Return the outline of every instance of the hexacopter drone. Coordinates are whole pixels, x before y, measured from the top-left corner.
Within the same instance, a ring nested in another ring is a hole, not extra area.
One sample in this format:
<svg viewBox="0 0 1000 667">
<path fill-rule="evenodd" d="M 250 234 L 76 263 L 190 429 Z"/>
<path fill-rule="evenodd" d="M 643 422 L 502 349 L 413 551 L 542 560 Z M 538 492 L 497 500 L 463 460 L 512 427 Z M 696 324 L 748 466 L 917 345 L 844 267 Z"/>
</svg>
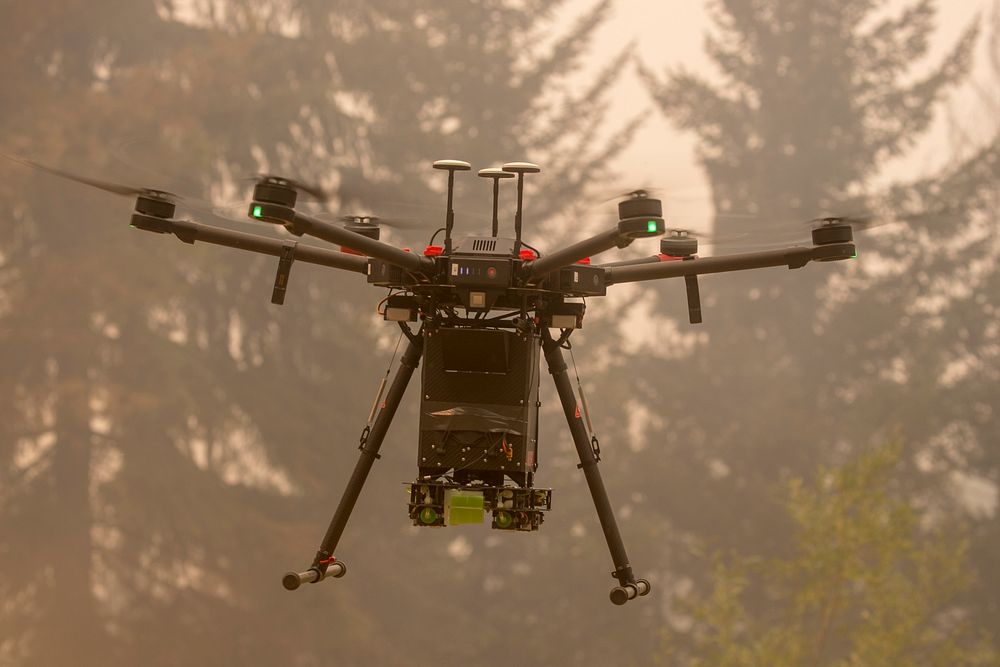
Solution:
<svg viewBox="0 0 1000 667">
<path fill-rule="evenodd" d="M 385 320 L 397 322 L 408 343 L 387 393 L 384 378 L 361 437 L 359 458 L 311 565 L 303 572 L 288 572 L 282 579 L 286 590 L 346 574 L 346 564 L 333 555 L 409 382 L 423 356 L 417 478 L 409 485 L 408 514 L 415 527 L 482 523 L 489 514 L 494 530 L 537 531 L 551 505 L 551 490 L 533 487 L 537 464 L 540 357 L 552 376 L 614 564 L 611 601 L 618 605 L 649 593 L 650 582 L 634 576 L 598 466 L 600 452 L 581 389 L 579 402 L 571 383 L 563 352 L 573 331 L 582 327 L 586 304 L 573 299 L 603 296 L 612 284 L 684 277 L 690 323 L 702 322 L 697 275 L 779 266 L 797 269 L 812 261 L 844 260 L 856 255 L 850 218 L 822 218 L 812 230 L 812 245 L 710 257 L 697 257 L 697 238 L 679 229 L 661 239 L 659 255 L 592 266 L 589 256 L 629 245 L 636 239 L 663 235 L 667 231 L 660 201 L 641 190 L 626 194 L 618 204 L 618 223 L 607 230 L 544 256 L 522 241 L 522 205 L 524 176 L 541 170 L 528 162 L 514 162 L 477 172 L 493 181 L 492 235 L 452 239 L 455 215 L 452 205 L 455 172 L 471 169 L 470 163 L 443 159 L 432 165 L 449 173 L 443 246 L 429 245 L 419 254 L 380 241 L 377 217 L 350 217 L 343 227 L 295 210 L 298 192 L 315 193 L 315 189 L 287 178 L 262 175 L 257 181 L 248 213 L 251 218 L 282 226 L 297 237 L 308 235 L 341 246 L 339 251 L 173 218 L 179 197 L 160 191 L 127 187 L 78 176 L 19 158 L 11 159 L 116 194 L 137 196 L 130 226 L 151 232 L 172 234 L 187 243 L 206 242 L 279 257 L 271 302 L 282 304 L 294 260 L 365 274 L 368 283 L 389 289 L 382 311 Z M 499 237 L 497 212 L 500 179 L 518 178 L 514 238 Z"/>
</svg>

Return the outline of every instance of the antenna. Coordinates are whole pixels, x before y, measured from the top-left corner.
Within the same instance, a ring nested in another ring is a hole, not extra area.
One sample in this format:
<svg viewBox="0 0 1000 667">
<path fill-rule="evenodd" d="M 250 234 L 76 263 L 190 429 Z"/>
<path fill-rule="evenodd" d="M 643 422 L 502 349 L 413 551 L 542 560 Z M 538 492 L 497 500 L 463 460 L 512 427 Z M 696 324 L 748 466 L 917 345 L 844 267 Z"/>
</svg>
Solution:
<svg viewBox="0 0 1000 667">
<path fill-rule="evenodd" d="M 516 174 L 518 178 L 517 187 L 517 206 L 515 216 L 515 240 L 514 253 L 515 257 L 519 256 L 521 246 L 522 224 L 523 177 L 525 173 L 537 173 L 542 170 L 538 165 L 526 162 L 513 162 L 502 165 L 502 171 Z"/>
<path fill-rule="evenodd" d="M 467 162 L 456 160 L 438 160 L 433 163 L 433 168 L 438 169 L 447 170 L 449 174 L 448 179 L 447 205 L 446 220 L 444 254 L 450 254 L 452 247 L 452 240 L 451 236 L 454 223 L 453 195 L 454 179 L 454 172 L 470 170 L 472 165 Z"/>
<path fill-rule="evenodd" d="M 478 172 L 478 176 L 493 179 L 493 206 L 492 229 L 492 237 L 498 237 L 498 209 L 499 179 L 513 178 L 515 174 L 496 167 L 482 169 Z"/>
</svg>

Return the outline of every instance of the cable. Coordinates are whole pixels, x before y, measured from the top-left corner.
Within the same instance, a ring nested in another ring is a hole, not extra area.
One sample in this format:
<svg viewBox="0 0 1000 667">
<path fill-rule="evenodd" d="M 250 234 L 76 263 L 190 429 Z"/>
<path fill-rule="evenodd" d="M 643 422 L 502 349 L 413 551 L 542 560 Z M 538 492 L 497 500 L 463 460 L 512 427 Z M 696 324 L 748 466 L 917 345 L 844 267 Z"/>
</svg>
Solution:
<svg viewBox="0 0 1000 667">
<path fill-rule="evenodd" d="M 508 318 L 515 317 L 519 315 L 519 311 L 511 311 L 511 312 L 485 319 L 484 322 L 493 322 Z"/>
<path fill-rule="evenodd" d="M 394 293 L 391 287 L 388 293 L 383 299 L 379 301 L 376 307 L 376 313 L 381 316 L 385 316 L 385 312 L 382 307 Z"/>
<path fill-rule="evenodd" d="M 377 392 L 370 411 L 369 417 L 361 438 L 363 446 L 372 425 L 379 410 L 380 403 L 391 371 L 393 363 L 396 357 L 401 340 L 403 336 L 402 330 L 397 339 L 393 353 L 386 370 L 385 375 L 381 378 Z"/>
<path fill-rule="evenodd" d="M 554 343 L 559 347 L 563 349 L 571 350 L 572 346 L 568 339 L 572 334 L 574 330 L 572 329 L 562 329 L 560 337 Z"/>
<path fill-rule="evenodd" d="M 428 245 L 433 245 L 436 237 L 439 233 L 443 231 L 447 231 L 446 228 L 442 227 L 442 228 L 437 229 L 433 234 L 428 243 Z"/>
<path fill-rule="evenodd" d="M 578 386 L 578 391 L 580 398 L 580 405 L 587 429 L 591 436 L 591 446 L 596 460 L 600 462 L 600 446 L 599 441 L 594 431 L 589 412 L 589 408 L 579 375 L 572 348 L 572 346 L 568 346 Z"/>
<path fill-rule="evenodd" d="M 540 258 L 543 254 L 538 250 L 532 246 L 523 241 L 522 240 L 521 245 L 535 252 L 537 257 Z"/>
</svg>

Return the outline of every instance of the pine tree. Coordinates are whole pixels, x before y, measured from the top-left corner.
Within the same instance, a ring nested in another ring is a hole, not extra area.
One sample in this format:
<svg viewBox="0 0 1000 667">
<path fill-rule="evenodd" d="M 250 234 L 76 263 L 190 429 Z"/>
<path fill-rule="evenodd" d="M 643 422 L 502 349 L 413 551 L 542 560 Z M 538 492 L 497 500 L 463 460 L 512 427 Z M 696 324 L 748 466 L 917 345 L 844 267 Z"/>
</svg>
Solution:
<svg viewBox="0 0 1000 667">
<path fill-rule="evenodd" d="M 785 0 L 749 3 L 740 0 L 718 0 L 712 3 L 717 33 L 707 37 L 705 48 L 723 76 L 717 83 L 678 68 L 661 80 L 645 69 L 645 79 L 663 112 L 682 128 L 695 132 L 701 138 L 700 157 L 708 176 L 717 213 L 757 213 L 761 220 L 742 223 L 749 227 L 777 220 L 806 220 L 870 189 L 870 180 L 889 159 L 903 154 L 930 124 L 937 101 L 967 71 L 977 30 L 970 26 L 946 56 L 926 74 L 911 74 L 928 50 L 935 17 L 934 0 L 920 0 L 905 7 L 898 15 L 884 16 L 885 2 L 867 0 L 804 2 Z M 721 220 L 718 231 L 728 231 L 740 222 Z"/>
<path fill-rule="evenodd" d="M 905 150 L 929 123 L 934 103 L 966 70 L 976 29 L 971 27 L 941 62 L 921 79 L 907 83 L 907 70 L 926 50 L 933 23 L 933 3 L 916 2 L 897 16 L 884 17 L 871 2 L 805 2 L 778 0 L 764 3 L 720 2 L 713 4 L 718 34 L 708 39 L 705 46 L 724 76 L 718 85 L 683 71 L 672 72 L 662 81 L 645 72 L 653 93 L 668 116 L 701 137 L 701 158 L 709 177 L 718 216 L 717 231 L 754 234 L 754 225 L 762 227 L 765 242 L 775 220 L 802 220 L 837 209 L 839 202 L 859 196 L 884 160 Z M 821 287 L 841 267 L 807 266 L 791 275 L 777 270 L 705 279 L 701 290 L 708 305 L 695 354 L 671 370 L 671 375 L 706 379 L 689 383 L 673 403 L 680 422 L 714 426 L 697 438 L 706 444 L 688 464 L 703 471 L 707 460 L 722 464 L 723 483 L 744 508 L 755 506 L 747 495 L 762 490 L 775 469 L 804 470 L 820 452 L 801 443 L 813 441 L 817 419 L 824 419 L 823 374 L 845 343 L 834 329 L 822 329 L 817 318 L 830 294 Z M 732 398 L 721 405 L 715 398 L 722 387 Z M 756 213 L 757 218 L 726 218 L 733 213 Z M 643 384 L 654 387 L 660 382 L 641 374 Z M 697 491 L 680 479 L 677 490 Z M 660 308 L 676 310 L 675 295 L 672 299 Z M 682 477 L 698 486 L 688 470 Z M 673 409 L 661 416 L 671 423 Z M 674 431 L 667 442 L 684 436 Z M 694 504 L 703 509 L 717 503 Z M 828 415 L 835 424 L 840 413 Z"/>
<path fill-rule="evenodd" d="M 309 554 L 353 462 L 353 441 L 380 372 L 369 299 L 347 277 L 296 265 L 289 302 L 280 313 L 267 303 L 274 262 L 125 229 L 129 208 L 78 187 L 4 164 L 5 196 L 14 217 L 2 227 L 2 319 L 4 404 L 0 506 L 3 533 L 21 538 L 0 545 L 5 600 L 0 658 L 41 665 L 74 662 L 317 662 L 336 649 L 363 662 L 401 662 L 399 649 L 380 640 L 387 629 L 428 653 L 445 649 L 411 619 L 439 608 L 431 596 L 404 616 L 393 602 L 414 583 L 392 570 L 399 531 L 382 529 L 384 497 L 401 518 L 398 496 L 372 490 L 354 520 L 353 550 L 378 576 L 323 603 L 322 616 L 300 599 L 285 627 L 312 628 L 320 617 L 337 619 L 304 643 L 263 612 L 289 601 L 276 582 L 289 554 Z M 381 192 L 402 199 L 431 200 L 429 161 L 452 151 L 478 165 L 527 157 L 555 167 L 567 146 L 596 163 L 622 144 L 629 128 L 609 147 L 595 142 L 591 131 L 603 107 L 600 84 L 548 101 L 549 88 L 574 71 L 589 36 L 606 15 L 608 3 L 599 3 L 551 52 L 528 48 L 553 17 L 541 4 L 487 2 L 464 8 L 384 2 L 276 4 L 250 1 L 199 5 L 183 16 L 171 2 L 102 6 L 65 2 L 52 13 L 16 10 L 4 49 L 15 76 L 3 93 L 5 150 L 89 174 L 204 196 L 262 168 L 322 182 L 341 194 L 377 208 Z M 477 581 L 455 582 L 447 560 L 433 558 L 423 585 L 478 590 Z M 546 202 L 553 212 L 583 188 L 582 171 L 551 179 L 565 187 Z M 412 458 L 397 454 L 376 482 L 412 477 Z M 127 149 L 127 172 L 114 162 L 117 140 L 123 136 L 142 139 Z M 385 449 L 410 451 L 413 437 L 397 427 Z M 354 596 L 374 596 L 392 609 L 380 619 Z M 575 104 L 589 104 L 590 113 L 574 115 Z M 482 649 L 468 645 L 470 660 Z"/>
<path fill-rule="evenodd" d="M 663 645 L 670 664 L 736 667 L 746 665 L 863 665 L 867 666 L 998 665 L 1000 657 L 988 634 L 977 630 L 959 611 L 961 593 L 975 584 L 967 564 L 969 540 L 961 529 L 944 525 L 925 526 L 942 520 L 924 515 L 899 497 L 902 448 L 897 444 L 874 449 L 853 461 L 833 469 L 821 469 L 812 482 L 791 479 L 786 488 L 783 509 L 796 528 L 792 551 L 771 559 L 740 555 L 714 556 L 714 582 L 708 595 L 688 596 L 672 613 L 674 624 L 689 626 L 685 632 L 668 631 Z M 762 591 L 763 604 L 748 594 L 754 590 Z"/>
<path fill-rule="evenodd" d="M 712 4 L 716 29 L 705 45 L 721 76 L 708 79 L 677 68 L 662 78 L 644 68 L 644 76 L 662 111 L 678 125 L 697 134 L 701 159 L 712 190 L 717 232 L 746 234 L 746 241 L 808 241 L 808 227 L 795 222 L 827 213 L 851 213 L 872 189 L 872 180 L 889 158 L 903 154 L 929 125 L 937 102 L 967 71 L 977 28 L 970 27 L 939 62 L 916 73 L 935 25 L 933 2 L 914 2 L 897 12 L 878 2 L 807 2 L 779 0 L 752 3 L 721 0 Z M 705 324 L 690 330 L 665 313 L 683 314 L 683 289 L 659 286 L 643 308 L 664 313 L 656 325 L 664 335 L 652 346 L 638 347 L 639 361 L 620 371 L 634 383 L 628 390 L 645 396 L 647 448 L 638 455 L 662 479 L 648 500 L 641 520 L 661 524 L 674 543 L 697 535 L 724 547 L 753 542 L 777 551 L 790 539 L 788 524 L 770 510 L 766 500 L 777 479 L 800 474 L 891 425 L 873 413 L 862 418 L 837 398 L 844 385 L 830 379 L 870 372 L 851 364 L 850 349 L 867 349 L 870 340 L 893 336 L 894 322 L 881 327 L 879 307 L 870 299 L 853 311 L 850 332 L 826 316 L 838 308 L 852 264 L 811 265 L 793 272 L 771 270 L 702 279 Z M 678 567 L 702 576 L 697 559 L 688 559 L 665 546 L 662 552 L 676 554 Z M 874 242 L 858 234 L 862 262 Z M 616 417 L 613 428 L 627 430 L 630 416 Z M 652 508 L 668 508 L 669 525 Z"/>
<path fill-rule="evenodd" d="M 892 188 L 885 196 L 884 209 L 908 212 L 909 225 L 889 228 L 877 239 L 876 252 L 894 268 L 884 272 L 859 271 L 848 280 L 864 287 L 858 298 L 846 301 L 826 314 L 827 326 L 844 331 L 849 341 L 859 339 L 857 320 L 865 312 L 880 327 L 898 326 L 894 336 L 874 338 L 866 346 L 854 345 L 844 350 L 844 365 L 866 370 L 852 374 L 830 368 L 831 382 L 846 389 L 840 397 L 859 415 L 859 425 L 882 421 L 897 424 L 896 431 L 920 448 L 911 465 L 915 487 L 925 489 L 930 504 L 940 512 L 950 511 L 967 515 L 975 530 L 970 559 L 983 584 L 967 596 L 975 617 L 985 627 L 995 627 L 998 612 L 988 591 L 995 589 L 994 561 L 998 550 L 996 480 L 1000 466 L 994 445 L 1000 431 L 991 405 L 998 375 L 996 313 L 998 306 L 997 259 L 1000 255 L 994 216 L 1000 193 L 996 185 L 1000 176 L 1000 127 L 995 126 L 962 128 L 968 137 L 978 135 L 973 146 L 955 146 L 959 158 L 935 176 Z M 994 10 L 989 41 L 992 82 L 1000 79 L 1000 8 Z M 986 113 L 996 113 L 998 101 L 988 96 L 983 99 Z M 891 364 L 896 373 L 879 372 Z"/>
</svg>

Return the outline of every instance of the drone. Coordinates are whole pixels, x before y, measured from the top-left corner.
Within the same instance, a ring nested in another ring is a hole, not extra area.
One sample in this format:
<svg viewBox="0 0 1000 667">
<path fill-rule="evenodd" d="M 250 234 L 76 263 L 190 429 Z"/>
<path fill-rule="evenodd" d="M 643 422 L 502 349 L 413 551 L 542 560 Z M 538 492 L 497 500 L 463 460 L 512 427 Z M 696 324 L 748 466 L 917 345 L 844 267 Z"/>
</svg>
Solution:
<svg viewBox="0 0 1000 667">
<path fill-rule="evenodd" d="M 661 202 L 644 189 L 622 194 L 617 205 L 618 221 L 593 236 L 543 255 L 522 239 L 524 176 L 542 171 L 536 163 L 512 162 L 478 171 L 478 176 L 492 180 L 493 210 L 491 236 L 454 237 L 453 192 L 456 172 L 469 171 L 472 165 L 461 160 L 438 160 L 431 166 L 448 173 L 445 224 L 420 253 L 381 241 L 379 219 L 373 215 L 343 216 L 341 226 L 296 209 L 299 193 L 319 195 L 318 189 L 285 177 L 263 174 L 256 179 L 247 217 L 284 228 L 292 237 L 280 239 L 174 217 L 180 197 L 164 191 L 119 186 L 6 155 L 19 163 L 113 193 L 136 197 L 131 228 L 174 236 L 186 243 L 205 242 L 278 257 L 271 302 L 284 303 L 293 262 L 315 264 L 363 275 L 368 284 L 390 290 L 379 310 L 385 321 L 397 323 L 407 343 L 391 384 L 383 379 L 360 439 L 360 455 L 310 566 L 284 575 L 281 582 L 287 590 L 347 574 L 347 565 L 334 554 L 405 392 L 422 359 L 416 479 L 409 484 L 408 518 L 415 527 L 439 527 L 490 522 L 493 529 L 504 531 L 537 531 L 552 506 L 552 489 L 533 486 L 538 466 L 539 388 L 541 359 L 552 377 L 613 562 L 611 601 L 619 606 L 650 593 L 650 582 L 635 576 L 599 469 L 600 449 L 581 388 L 575 393 L 564 354 L 572 334 L 583 326 L 587 298 L 604 297 L 613 285 L 676 278 L 685 280 L 689 322 L 702 323 L 698 275 L 785 266 L 795 270 L 811 262 L 841 261 L 857 256 L 852 226 L 866 221 L 840 217 L 819 218 L 813 221 L 812 245 L 699 258 L 697 236 L 683 229 L 667 229 Z M 658 255 L 593 265 L 589 257 L 649 237 L 661 237 Z M 517 191 L 513 238 L 500 235 L 498 213 L 500 181 L 515 178 Z M 299 243 L 304 235 L 337 245 L 339 249 Z M 442 230 L 443 245 L 432 244 Z"/>
</svg>

